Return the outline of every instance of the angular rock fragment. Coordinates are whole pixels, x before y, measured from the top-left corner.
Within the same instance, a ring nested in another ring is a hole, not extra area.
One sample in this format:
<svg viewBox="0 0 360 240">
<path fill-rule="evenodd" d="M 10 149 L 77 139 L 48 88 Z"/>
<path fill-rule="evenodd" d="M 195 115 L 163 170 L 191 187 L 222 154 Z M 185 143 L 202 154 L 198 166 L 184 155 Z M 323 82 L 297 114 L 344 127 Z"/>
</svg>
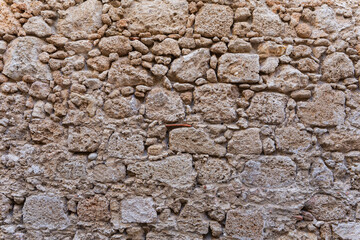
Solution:
<svg viewBox="0 0 360 240">
<path fill-rule="evenodd" d="M 360 151 L 360 133 L 353 131 L 345 129 L 344 130 L 338 129 L 340 130 L 330 130 L 329 134 L 325 134 L 323 135 L 319 138 L 319 142 L 322 148 L 323 148 L 327 151 L 345 152 L 354 151 Z"/>
<path fill-rule="evenodd" d="M 60 17 L 60 18 L 56 26 L 58 33 L 62 34 L 67 37 L 70 37 L 75 34 L 80 33 L 85 33 L 90 34 L 96 32 L 102 25 L 101 15 L 102 11 L 102 5 L 100 1 L 96 0 L 87 0 L 79 5 L 68 8 L 64 13 L 64 17 Z"/>
<path fill-rule="evenodd" d="M 336 237 L 338 237 L 342 239 L 355 239 L 359 237 L 360 235 L 360 223 L 356 222 L 346 222 L 348 223 L 333 224 L 332 227 L 334 233 Z"/>
<path fill-rule="evenodd" d="M 328 221 L 339 220 L 345 218 L 347 211 L 346 205 L 339 199 L 337 199 L 334 197 L 330 195 L 320 194 L 316 194 L 306 202 L 303 209 L 313 214 L 315 218 L 319 221 Z"/>
<path fill-rule="evenodd" d="M 64 128 L 61 125 L 54 122 L 49 119 L 33 119 L 29 125 L 30 132 L 32 140 L 36 142 L 43 143 L 49 143 L 58 141 L 61 137 L 63 137 L 64 132 Z"/>
<path fill-rule="evenodd" d="M 81 221 L 108 221 L 110 218 L 109 204 L 108 200 L 104 197 L 103 196 L 95 195 L 96 196 L 90 198 L 79 201 L 77 208 L 77 212 Z"/>
<path fill-rule="evenodd" d="M 109 99 L 105 101 L 104 106 L 104 111 L 109 117 L 119 119 L 125 118 L 133 116 L 137 114 L 140 106 L 140 103 L 136 98 L 132 97 L 116 97 L 118 98 Z"/>
<path fill-rule="evenodd" d="M 253 187 L 259 187 L 272 188 L 285 187 L 290 185 L 295 182 L 296 172 L 296 165 L 289 157 L 283 156 L 260 156 L 259 158 L 246 162 L 245 167 L 243 171 L 240 175 L 243 183 L 248 186 Z"/>
<path fill-rule="evenodd" d="M 182 210 L 180 214 L 178 219 L 177 224 L 180 230 L 188 232 L 194 232 L 200 234 L 206 234 L 208 231 L 209 225 L 209 221 L 206 220 L 204 214 L 197 211 L 196 208 L 190 205 L 186 205 Z"/>
<path fill-rule="evenodd" d="M 230 165 L 225 161 L 221 159 L 213 158 L 209 158 L 209 159 L 200 165 L 197 170 L 198 174 L 198 182 L 201 184 L 205 184 L 220 183 L 228 181 L 231 175 L 232 170 L 231 169 Z"/>
<path fill-rule="evenodd" d="M 109 139 L 108 145 L 107 152 L 110 157 L 125 158 L 129 158 L 136 159 L 140 158 L 143 154 L 145 149 L 143 136 L 136 134 L 121 134 L 116 132 L 114 133 L 113 133 Z"/>
<path fill-rule="evenodd" d="M 229 53 L 227 53 L 222 55 L 219 59 L 218 76 L 221 82 L 234 83 L 257 83 L 259 80 L 259 70 L 260 72 L 259 56 L 254 54 Z"/>
<path fill-rule="evenodd" d="M 129 7 L 125 9 L 125 19 L 128 19 L 130 23 L 128 27 L 129 31 L 139 33 L 148 31 L 153 34 L 165 34 L 178 33 L 186 24 L 188 16 L 188 5 L 187 1 L 183 0 L 175 0 L 165 1 L 157 0 L 153 1 L 147 0 L 143 0 L 139 1 L 134 1 Z"/>
<path fill-rule="evenodd" d="M 204 120 L 212 123 L 216 123 L 231 122 L 235 121 L 237 117 L 236 110 L 236 104 L 235 100 L 239 97 L 239 92 L 237 88 L 233 85 L 229 84 L 220 83 L 218 84 L 208 84 L 197 87 L 194 92 L 194 111 L 201 113 L 204 118 Z"/>
<path fill-rule="evenodd" d="M 279 16 L 280 15 L 278 15 L 267 8 L 256 8 L 253 12 L 253 16 L 252 27 L 254 30 L 262 35 L 269 36 L 281 36 L 283 35 L 285 30 L 284 25 Z"/>
<path fill-rule="evenodd" d="M 46 81 L 52 80 L 52 77 L 49 66 L 40 62 L 39 59 L 39 55 L 41 52 L 41 47 L 46 43 L 37 37 L 28 37 L 21 37 L 17 38 L 10 43 L 6 52 L 4 56 L 4 65 L 3 74 L 14 80 L 20 81 L 25 75 L 29 75 L 37 80 Z"/>
<path fill-rule="evenodd" d="M 210 53 L 209 49 L 201 48 L 190 53 L 186 55 L 176 59 L 172 63 L 168 75 L 171 80 L 181 82 L 195 82 L 199 78 L 206 76 L 206 71 L 209 69 Z"/>
<path fill-rule="evenodd" d="M 256 211 L 246 210 L 239 209 L 241 210 L 230 210 L 227 214 L 225 227 L 225 231 L 228 235 L 236 238 L 247 239 L 263 239 L 263 235 L 264 221 L 263 217 L 260 212 Z"/>
<path fill-rule="evenodd" d="M 52 34 L 52 30 L 50 26 L 44 21 L 42 17 L 36 16 L 38 17 L 32 17 L 23 25 L 25 32 L 29 35 L 34 35 L 41 38 L 50 36 Z"/>
<path fill-rule="evenodd" d="M 289 127 L 285 127 L 277 128 L 275 132 L 276 145 L 279 150 L 290 153 L 297 153 L 309 149 L 311 145 L 311 134 L 304 130 L 300 130 L 299 128 L 288 126 Z"/>
<path fill-rule="evenodd" d="M 118 53 L 120 57 L 121 56 L 124 56 L 128 54 L 132 49 L 129 39 L 123 36 L 112 36 L 110 37 L 106 37 L 101 39 L 99 43 L 99 48 L 102 54 L 106 55 L 107 56 L 111 53 Z"/>
<path fill-rule="evenodd" d="M 99 133 L 93 129 L 83 126 L 79 127 L 70 127 L 69 130 L 68 138 L 67 142 L 69 151 L 76 152 L 92 152 L 96 151 L 100 144 L 100 140 L 98 136 Z"/>
<path fill-rule="evenodd" d="M 251 103 L 249 107 L 246 111 L 248 115 L 250 120 L 259 120 L 264 123 L 269 124 L 278 124 L 282 123 L 285 119 L 285 109 L 288 99 L 286 95 L 278 93 L 266 92 L 257 93 L 251 100 Z"/>
<path fill-rule="evenodd" d="M 121 216 L 122 222 L 127 223 L 151 223 L 156 221 L 157 219 L 157 214 L 154 208 L 154 203 L 152 199 L 153 198 L 143 197 L 133 197 L 135 198 L 130 198 L 122 200 L 121 203 Z"/>
<path fill-rule="evenodd" d="M 18 31 L 21 27 L 21 25 L 19 21 L 15 17 L 9 6 L 7 5 L 6 1 L 2 0 L 0 0 L 0 34 L 12 34 L 14 35 L 18 33 Z"/>
<path fill-rule="evenodd" d="M 236 131 L 231 139 L 228 143 L 228 152 L 234 154 L 254 155 L 252 154 L 258 155 L 262 153 L 262 143 L 260 139 L 260 129 L 256 128 L 249 128 L 249 129 L 238 131 Z"/>
<path fill-rule="evenodd" d="M 195 32 L 199 33 L 206 37 L 216 37 L 214 36 L 221 37 L 226 36 L 230 34 L 230 29 L 233 23 L 233 16 L 234 14 L 231 8 L 227 6 L 215 4 L 205 4 L 199 11 L 196 16 L 195 21 Z"/>
<path fill-rule="evenodd" d="M 70 221 L 67 216 L 65 212 L 65 207 L 63 201 L 59 197 L 42 195 L 33 195 L 26 198 L 23 210 L 23 218 L 25 225 L 26 229 L 40 229 L 45 228 L 51 230 L 61 230 L 65 228 L 70 225 Z"/>
<path fill-rule="evenodd" d="M 215 156 L 224 156 L 226 152 L 226 148 L 221 145 L 215 143 L 209 136 L 205 131 L 199 129 L 191 128 L 178 128 L 171 131 L 169 137 L 169 141 L 170 149 L 175 151 L 182 152 L 202 154 L 207 154 Z"/>
<path fill-rule="evenodd" d="M 313 126 L 323 127 L 327 127 L 336 126 L 344 122 L 345 114 L 344 110 L 345 106 L 345 94 L 340 91 L 333 90 L 329 84 L 325 84 L 315 88 L 313 97 L 312 101 L 304 102 L 299 102 L 297 107 L 298 111 L 298 116 L 303 123 Z"/>
<path fill-rule="evenodd" d="M 338 82 L 338 81 L 348 77 L 352 77 L 354 74 L 354 66 L 352 62 L 348 56 L 346 54 L 342 53 L 334 53 L 330 55 L 329 55 L 325 58 L 323 63 L 322 66 L 322 71 L 323 73 L 322 78 L 324 81 L 332 83 L 333 82 Z"/>
<path fill-rule="evenodd" d="M 179 57 L 181 53 L 178 42 L 176 40 L 169 38 L 167 38 L 161 42 L 156 42 L 152 48 L 151 47 L 151 52 L 156 55 L 173 55 L 171 56 Z"/>
</svg>

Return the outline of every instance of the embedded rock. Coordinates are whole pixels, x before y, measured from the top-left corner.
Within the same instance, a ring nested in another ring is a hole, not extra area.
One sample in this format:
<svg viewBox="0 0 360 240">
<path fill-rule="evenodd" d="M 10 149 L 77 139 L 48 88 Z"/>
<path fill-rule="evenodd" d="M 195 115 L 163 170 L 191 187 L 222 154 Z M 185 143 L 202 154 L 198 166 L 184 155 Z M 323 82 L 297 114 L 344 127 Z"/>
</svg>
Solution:
<svg viewBox="0 0 360 240">
<path fill-rule="evenodd" d="M 99 138 L 98 137 L 98 132 L 95 130 L 90 128 L 84 127 L 70 127 L 69 130 L 68 140 L 67 140 L 69 151 L 76 152 L 92 152 L 96 151 L 100 144 L 101 143 Z"/>
<path fill-rule="evenodd" d="M 118 98 L 109 99 L 105 101 L 104 106 L 104 111 L 109 117 L 119 119 L 125 118 L 133 116 L 137 114 L 140 106 L 140 104 L 139 100 L 138 100 L 133 97 L 116 97 Z"/>
<path fill-rule="evenodd" d="M 339 220 L 345 218 L 347 211 L 346 205 L 339 199 L 336 198 L 330 195 L 320 194 L 316 194 L 310 199 L 306 202 L 304 206 L 304 210 L 308 211 L 313 214 L 315 218 L 319 221 Z"/>
<path fill-rule="evenodd" d="M 228 152 L 234 154 L 254 155 L 252 154 L 258 155 L 262 153 L 262 143 L 260 139 L 260 129 L 256 128 L 249 128 L 249 129 L 238 131 L 236 131 L 231 139 L 228 144 Z"/>
<path fill-rule="evenodd" d="M 263 239 L 263 235 L 264 219 L 260 212 L 256 211 L 246 210 L 241 209 L 237 210 L 230 210 L 227 214 L 225 227 L 225 231 L 228 235 L 236 238 L 251 239 Z"/>
<path fill-rule="evenodd" d="M 257 32 L 262 35 L 269 36 L 281 36 L 283 35 L 285 30 L 284 23 L 283 23 L 278 15 L 267 8 L 256 8 L 253 13 L 253 15 L 252 28 Z"/>
<path fill-rule="evenodd" d="M 124 56 L 128 54 L 132 49 L 129 39 L 123 36 L 112 36 L 110 37 L 102 38 L 100 42 L 99 43 L 99 48 L 101 52 L 102 53 L 107 56 L 111 53 L 118 53 L 120 57 L 121 56 Z"/>
<path fill-rule="evenodd" d="M 310 148 L 311 144 L 311 134 L 304 130 L 300 130 L 300 129 L 292 126 L 289 126 L 285 127 L 277 128 L 275 132 L 276 145 L 279 150 L 290 153 L 297 153 L 303 151 L 305 151 Z"/>
<path fill-rule="evenodd" d="M 324 60 L 322 67 L 323 74 L 322 78 L 324 81 L 332 83 L 333 82 L 338 82 L 338 81 L 348 77 L 352 77 L 354 74 L 354 66 L 352 62 L 346 54 L 342 53 L 334 53 L 332 54 L 327 56 Z"/>
<path fill-rule="evenodd" d="M 114 133 L 113 133 L 109 139 L 108 144 L 107 152 L 110 157 L 125 158 L 131 158 L 136 159 L 140 158 L 143 154 L 145 148 L 144 145 L 144 141 L 143 136 L 136 134 L 121 134 L 116 132 Z"/>
<path fill-rule="evenodd" d="M 110 219 L 109 204 L 108 200 L 104 197 L 103 196 L 95 195 L 94 197 L 82 200 L 79 202 L 77 208 L 77 212 L 81 221 L 107 221 Z"/>
<path fill-rule="evenodd" d="M 229 164 L 224 160 L 216 158 L 209 158 L 208 160 L 198 166 L 197 173 L 198 171 L 198 176 L 197 178 L 200 184 L 205 184 L 220 183 L 227 182 L 230 178 L 232 171 L 232 170 Z"/>
<path fill-rule="evenodd" d="M 44 21 L 42 17 L 32 17 L 23 25 L 24 29 L 28 35 L 34 35 L 41 38 L 44 37 L 50 36 L 52 34 L 52 30 L 50 26 Z"/>
<path fill-rule="evenodd" d="M 156 221 L 157 219 L 157 214 L 153 206 L 154 206 L 154 202 L 153 202 L 152 198 L 134 197 L 136 198 L 131 198 L 122 200 L 121 203 L 121 216 L 122 222 L 127 223 L 151 223 Z"/>
</svg>

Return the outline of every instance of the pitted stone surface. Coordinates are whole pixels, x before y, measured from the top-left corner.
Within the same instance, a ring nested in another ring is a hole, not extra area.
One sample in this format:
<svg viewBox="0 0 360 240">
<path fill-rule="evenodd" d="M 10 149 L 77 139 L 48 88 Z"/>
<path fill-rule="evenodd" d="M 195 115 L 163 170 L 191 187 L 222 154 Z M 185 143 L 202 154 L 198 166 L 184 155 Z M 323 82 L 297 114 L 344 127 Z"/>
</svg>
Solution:
<svg viewBox="0 0 360 240">
<path fill-rule="evenodd" d="M 121 201 L 121 212 L 122 222 L 127 223 L 150 223 L 156 221 L 157 217 L 157 213 L 153 207 L 154 203 L 152 199 L 150 198 L 135 197 L 135 198 L 128 199 Z"/>
</svg>

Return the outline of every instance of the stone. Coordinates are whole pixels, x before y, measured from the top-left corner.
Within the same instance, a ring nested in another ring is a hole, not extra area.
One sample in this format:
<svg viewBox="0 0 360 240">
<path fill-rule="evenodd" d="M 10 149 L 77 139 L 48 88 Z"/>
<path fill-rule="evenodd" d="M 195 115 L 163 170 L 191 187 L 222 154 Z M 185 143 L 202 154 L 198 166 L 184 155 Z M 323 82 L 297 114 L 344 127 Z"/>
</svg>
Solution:
<svg viewBox="0 0 360 240">
<path fill-rule="evenodd" d="M 42 17 L 31 17 L 24 25 L 24 29 L 27 35 L 34 35 L 41 38 L 50 36 L 52 33 L 51 27 L 48 25 L 47 24 Z"/>
<path fill-rule="evenodd" d="M 140 101 L 133 97 L 116 97 L 118 98 L 109 99 L 105 101 L 104 106 L 104 111 L 109 117 L 119 119 L 125 118 L 133 116 L 137 114 L 140 107 Z"/>
<path fill-rule="evenodd" d="M 129 39 L 123 36 L 112 36 L 110 37 L 106 37 L 101 39 L 99 43 L 99 48 L 102 54 L 109 56 L 110 53 L 117 53 L 120 55 L 118 56 L 123 56 L 127 55 L 131 50 L 132 52 L 132 47 L 130 43 Z"/>
<path fill-rule="evenodd" d="M 285 127 L 277 128 L 275 131 L 275 137 L 277 149 L 284 152 L 289 153 L 294 153 L 296 154 L 300 152 L 308 150 L 311 146 L 311 134 L 304 130 L 300 130 L 299 128 L 291 126 L 283 126 Z"/>
<path fill-rule="evenodd" d="M 133 197 L 135 198 L 130 198 L 122 200 L 121 203 L 121 219 L 123 223 L 151 223 L 156 221 L 157 219 L 157 214 L 154 208 L 154 204 L 155 204 L 152 198 L 146 197 Z"/>
<path fill-rule="evenodd" d="M 168 71 L 168 67 L 164 65 L 160 64 L 156 64 L 150 69 L 154 76 L 155 75 L 157 77 L 161 77 L 165 76 Z"/>
<path fill-rule="evenodd" d="M 258 53 L 260 58 L 274 57 L 278 57 L 282 56 L 285 52 L 287 48 L 285 45 L 278 44 L 272 41 L 266 41 L 265 43 L 261 43 L 258 48 Z"/>
<path fill-rule="evenodd" d="M 205 37 L 222 37 L 230 35 L 230 29 L 233 23 L 233 17 L 234 13 L 230 7 L 224 5 L 212 4 L 205 4 L 199 11 L 196 15 L 194 28 L 195 32 L 200 34 Z"/>
<path fill-rule="evenodd" d="M 172 55 L 176 57 L 179 57 L 181 53 L 181 51 L 179 47 L 178 41 L 175 40 L 170 38 L 167 38 L 161 42 L 155 42 L 154 46 L 151 48 L 151 52 L 155 55 Z"/>
<path fill-rule="evenodd" d="M 239 91 L 236 86 L 229 84 L 219 83 L 217 84 L 206 84 L 195 88 L 194 95 L 194 110 L 202 115 L 205 121 L 212 123 L 227 123 L 235 121 L 237 117 L 236 110 L 236 100 L 239 96 Z"/>
<path fill-rule="evenodd" d="M 354 67 L 352 62 L 346 54 L 337 52 L 327 56 L 324 60 L 322 66 L 321 65 L 323 75 L 322 76 L 322 80 L 323 80 L 330 83 L 335 82 L 335 83 L 345 78 L 352 77 L 353 77 L 354 73 Z"/>
<path fill-rule="evenodd" d="M 48 81 L 52 80 L 52 77 L 49 66 L 40 62 L 39 59 L 39 55 L 41 52 L 41 47 L 46 44 L 45 42 L 40 39 L 33 37 L 27 36 L 29 37 L 21 37 L 17 38 L 10 43 L 6 52 L 4 56 L 4 68 L 2 73 L 13 80 L 20 81 L 24 76 L 29 75 L 37 80 L 44 81 Z"/>
<path fill-rule="evenodd" d="M 336 237 L 338 237 L 342 239 L 355 239 L 359 237 L 360 235 L 360 223 L 354 222 L 348 222 L 346 223 L 332 224 L 332 228 L 334 233 Z"/>
<path fill-rule="evenodd" d="M 218 75 L 220 82 L 233 83 L 255 83 L 259 82 L 259 70 L 260 72 L 259 56 L 254 54 L 229 53 L 225 53 L 219 58 Z"/>
<path fill-rule="evenodd" d="M 298 70 L 302 71 L 303 72 L 317 72 L 320 66 L 316 61 L 310 58 L 304 58 L 297 61 Z"/>
<path fill-rule="evenodd" d="M 124 165 L 120 164 L 100 164 L 95 166 L 91 172 L 90 176 L 96 181 L 104 183 L 116 183 L 124 179 L 126 175 L 126 169 Z"/>
<path fill-rule="evenodd" d="M 148 31 L 152 34 L 167 34 L 178 33 L 186 24 L 188 17 L 188 4 L 186 0 L 175 0 L 165 1 L 157 0 L 153 1 L 147 0 L 143 0 L 136 2 L 132 2 L 130 6 L 125 9 L 125 13 L 124 17 L 131 23 L 128 27 L 129 31 L 136 33 L 146 32 Z"/>
<path fill-rule="evenodd" d="M 248 115 L 250 120 L 258 120 L 264 123 L 269 124 L 279 124 L 284 121 L 286 116 L 285 109 L 288 99 L 286 95 L 280 93 L 266 92 L 262 92 L 260 93 L 256 93 L 252 99 L 249 108 L 245 111 Z"/>
<path fill-rule="evenodd" d="M 5 41 L 1 40 L 0 41 L 0 54 L 6 53 L 5 52 L 7 48 L 7 43 Z"/>
<path fill-rule="evenodd" d="M 191 154 L 181 154 L 168 157 L 164 160 L 153 162 L 140 162 L 133 165 L 128 166 L 128 170 L 134 173 L 138 176 L 143 179 L 151 179 L 167 185 L 174 188 L 182 189 L 186 189 L 194 186 L 197 174 L 193 168 L 193 163 Z"/>
<path fill-rule="evenodd" d="M 61 198 L 55 196 L 39 195 L 33 195 L 26 198 L 23 209 L 23 219 L 26 229 L 40 229 L 45 228 L 51 230 L 62 230 L 66 228 L 70 225 L 70 221 L 67 216 L 65 212 L 65 206 Z"/>
<path fill-rule="evenodd" d="M 250 128 L 248 129 L 234 132 L 234 133 L 231 139 L 228 143 L 228 147 L 227 149 L 229 153 L 233 154 L 254 155 L 260 155 L 262 152 L 262 143 L 260 139 L 260 129 L 256 128 Z"/>
<path fill-rule="evenodd" d="M 74 152 L 93 152 L 97 150 L 101 142 L 101 140 L 98 136 L 99 132 L 91 128 L 85 127 L 84 126 L 80 127 L 74 127 L 70 126 L 69 129 L 68 137 L 67 142 L 69 151 Z"/>
<path fill-rule="evenodd" d="M 213 44 L 210 49 L 211 52 L 217 54 L 223 54 L 227 52 L 228 48 L 226 44 L 227 43 L 222 42 L 218 42 L 218 43 Z"/>
<path fill-rule="evenodd" d="M 255 159 L 247 161 L 243 171 L 240 175 L 242 181 L 246 186 L 253 187 L 273 188 L 286 187 L 290 185 L 295 182 L 296 174 L 296 164 L 289 157 L 283 156 L 261 156 Z"/>
<path fill-rule="evenodd" d="M 190 53 L 186 55 L 176 59 L 172 63 L 168 75 L 171 80 L 181 82 L 188 82 L 192 83 L 199 78 L 206 76 L 206 72 L 209 68 L 210 54 L 210 50 L 203 48 L 201 48 Z"/>
<path fill-rule="evenodd" d="M 87 171 L 86 166 L 87 162 L 85 158 L 82 156 L 80 157 L 74 157 L 72 158 L 68 161 L 64 161 L 57 164 L 56 167 L 57 177 L 63 178 L 65 181 L 68 180 L 79 180 L 77 179 L 85 180 L 87 176 Z"/>
<path fill-rule="evenodd" d="M 12 208 L 12 204 L 11 200 L 4 195 L 5 194 L 0 194 L 0 220 L 4 220 L 10 213 L 10 212 Z"/>
<path fill-rule="evenodd" d="M 140 66 L 135 67 L 131 65 L 129 60 L 126 58 L 122 58 L 117 61 L 113 63 L 112 64 L 108 74 L 108 81 L 118 87 L 130 86 L 143 85 L 152 85 L 154 80 L 153 78 L 147 70 Z"/>
<path fill-rule="evenodd" d="M 237 8 L 235 12 L 234 20 L 237 21 L 246 21 L 251 15 L 251 13 L 249 9 L 247 8 L 243 8 L 239 7 L 241 8 Z"/>
<path fill-rule="evenodd" d="M 277 14 L 273 12 L 268 8 L 264 7 L 258 7 L 260 8 L 256 8 L 253 12 L 252 29 L 257 32 L 261 35 L 278 37 L 283 35 L 285 30 L 284 24 L 281 20 L 278 14 Z"/>
<path fill-rule="evenodd" d="M 84 221 L 90 222 L 91 221 L 107 221 L 110 219 L 109 202 L 104 196 L 96 195 L 95 196 L 90 198 L 84 199 L 79 201 L 77 208 L 77 212 L 79 217 L 79 220 Z"/>
<path fill-rule="evenodd" d="M 338 130 L 332 130 L 327 134 L 322 135 L 319 139 L 319 144 L 320 142 L 321 147 L 327 151 L 345 152 L 356 151 L 360 151 L 360 134 L 356 132 L 349 130 L 345 129 L 341 130 L 340 129 Z"/>
<path fill-rule="evenodd" d="M 145 149 L 144 144 L 144 140 L 143 136 L 136 134 L 121 134 L 117 132 L 114 132 L 110 137 L 108 142 L 107 153 L 110 157 L 122 158 L 126 158 L 139 159 L 143 154 Z"/>
<path fill-rule="evenodd" d="M 99 72 L 102 72 L 108 70 L 110 67 L 110 59 L 108 57 L 102 56 L 96 56 L 98 57 L 91 58 L 86 61 L 86 62 L 88 65 L 90 67 L 95 70 Z"/>
<path fill-rule="evenodd" d="M 295 29 L 298 36 L 302 38 L 310 38 L 312 33 L 312 29 L 311 28 L 308 24 L 304 23 L 301 23 L 297 25 Z"/>
<path fill-rule="evenodd" d="M 161 120 L 167 122 L 176 122 L 185 118 L 185 112 L 182 101 L 178 93 L 174 92 L 161 88 L 154 88 L 147 94 L 146 99 L 146 111 L 145 115 L 150 119 L 156 119 Z"/>
<path fill-rule="evenodd" d="M 286 93 L 298 90 L 307 86 L 309 81 L 309 77 L 306 75 L 301 73 L 300 71 L 293 67 L 289 65 L 284 65 L 280 67 L 279 71 L 269 78 L 266 82 L 267 84 L 269 89 L 272 89 L 277 90 L 281 92 Z"/>
<path fill-rule="evenodd" d="M 244 41 L 243 39 L 237 38 L 233 40 L 230 40 L 229 45 L 228 43 L 228 48 L 230 52 L 235 53 L 247 53 L 251 51 L 252 47 L 252 45 L 248 42 Z"/>
<path fill-rule="evenodd" d="M 78 54 L 85 53 L 87 53 L 91 51 L 93 47 L 93 45 L 91 41 L 89 40 L 81 40 L 77 41 L 70 41 L 65 43 L 65 50 L 68 51 L 73 51 Z"/>
<path fill-rule="evenodd" d="M 340 30 L 340 27 L 336 20 L 336 15 L 332 8 L 327 5 L 328 4 L 323 4 L 322 6 L 317 8 L 313 13 L 313 17 L 311 19 L 311 23 L 316 27 L 328 33 L 332 33 L 337 31 Z"/>
<path fill-rule="evenodd" d="M 49 84 L 44 82 L 36 81 L 31 86 L 29 91 L 29 95 L 30 95 L 36 98 L 41 99 L 46 99 L 48 95 L 49 95 L 51 90 Z"/>
<path fill-rule="evenodd" d="M 178 226 L 181 231 L 192 232 L 194 232 L 200 234 L 204 234 L 208 233 L 209 223 L 205 218 L 204 214 L 197 211 L 196 208 L 188 204 L 187 203 L 180 213 L 177 223 Z"/>
<path fill-rule="evenodd" d="M 263 239 L 264 219 L 262 215 L 259 211 L 246 210 L 241 209 L 237 210 L 232 210 L 228 211 L 226 219 L 225 227 L 225 231 L 227 235 L 237 238 L 242 239 Z"/>
<path fill-rule="evenodd" d="M 333 90 L 329 84 L 324 84 L 315 88 L 313 96 L 312 101 L 304 102 L 299 102 L 297 105 L 298 116 L 302 122 L 306 124 L 311 126 L 326 127 L 336 126 L 341 124 L 344 122 L 345 114 L 344 110 L 345 98 L 345 94 L 340 91 Z M 328 109 L 332 109 L 332 111 L 328 111 Z"/>
<path fill-rule="evenodd" d="M 210 158 L 205 161 L 205 162 L 200 164 L 197 168 L 197 170 L 198 174 L 197 179 L 200 184 L 204 184 L 223 183 L 229 181 L 230 178 L 232 173 L 232 170 L 229 164 L 224 160 L 216 158 Z"/>
<path fill-rule="evenodd" d="M 260 71 L 264 73 L 269 74 L 275 72 L 275 71 L 279 64 L 279 59 L 275 57 L 269 57 L 261 64 L 261 68 Z"/>
<path fill-rule="evenodd" d="M 318 221 L 331 221 L 344 219 L 346 217 L 347 211 L 346 205 L 339 199 L 336 198 L 330 195 L 321 194 L 317 194 L 313 196 L 306 202 L 305 202 L 303 210 L 310 212 Z"/>
<path fill-rule="evenodd" d="M 130 42 L 131 46 L 137 51 L 144 55 L 148 53 L 149 51 L 149 49 L 145 44 L 138 40 L 135 40 Z"/>
<path fill-rule="evenodd" d="M 31 138 L 34 142 L 43 143 L 50 143 L 56 141 L 58 141 L 64 134 L 64 129 L 61 125 L 54 122 L 49 119 L 34 119 L 30 122 L 29 127 Z"/>
<path fill-rule="evenodd" d="M 225 155 L 226 151 L 225 147 L 221 145 L 215 143 L 204 130 L 192 128 L 178 128 L 170 131 L 169 136 L 169 141 L 170 149 L 174 151 L 201 154 L 206 154 L 214 156 L 218 156 L 220 157 Z"/>
<path fill-rule="evenodd" d="M 60 18 L 57 23 L 56 28 L 58 33 L 63 35 L 67 37 L 71 37 L 75 34 L 80 33 L 84 33 L 84 32 L 88 34 L 95 33 L 102 25 L 101 15 L 102 11 L 102 5 L 100 1 L 96 0 L 89 0 L 84 2 L 79 5 L 68 8 Z"/>
<path fill-rule="evenodd" d="M 317 235 L 313 233 L 307 232 L 296 230 L 292 231 L 291 231 L 286 235 L 279 237 L 278 240 L 290 240 L 288 239 L 295 240 L 299 240 L 303 239 L 312 240 L 316 240 L 318 239 Z"/>
<path fill-rule="evenodd" d="M 239 37 L 246 37 L 247 33 L 251 31 L 251 25 L 247 22 L 236 22 L 235 24 L 234 22 L 233 29 L 233 34 L 238 36 Z"/>
<path fill-rule="evenodd" d="M 21 28 L 21 24 L 20 23 L 15 17 L 11 9 L 8 5 L 6 1 L 2 0 L 0 0 L 0 34 L 13 34 L 13 35 L 17 34 L 19 29 Z"/>
</svg>

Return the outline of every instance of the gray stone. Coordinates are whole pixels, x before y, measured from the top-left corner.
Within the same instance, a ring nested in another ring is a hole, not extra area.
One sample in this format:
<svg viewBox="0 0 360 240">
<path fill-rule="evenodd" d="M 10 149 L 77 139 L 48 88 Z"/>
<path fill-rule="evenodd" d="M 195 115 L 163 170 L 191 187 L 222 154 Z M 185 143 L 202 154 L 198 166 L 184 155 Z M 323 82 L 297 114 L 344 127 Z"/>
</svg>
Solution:
<svg viewBox="0 0 360 240">
<path fill-rule="evenodd" d="M 346 222 L 348 223 L 333 224 L 332 227 L 333 231 L 337 237 L 339 237 L 342 239 L 349 239 L 349 240 L 353 239 L 357 239 L 360 235 L 360 223 L 356 222 Z"/>
<path fill-rule="evenodd" d="M 228 143 L 228 152 L 234 154 L 254 155 L 252 154 L 258 155 L 262 153 L 262 143 L 260 139 L 260 129 L 256 128 L 249 128 L 249 129 L 238 131 L 236 131 L 231 139 Z"/>
<path fill-rule="evenodd" d="M 121 218 L 123 223 L 151 223 L 156 221 L 157 219 L 157 214 L 154 208 L 154 203 L 152 199 L 153 198 L 135 197 L 133 198 L 125 199 L 121 201 Z"/>
<path fill-rule="evenodd" d="M 32 17 L 25 23 L 23 27 L 25 31 L 28 35 L 34 35 L 41 38 L 49 36 L 52 34 L 52 30 L 50 26 L 44 21 L 42 17 L 36 16 L 37 17 Z"/>
<path fill-rule="evenodd" d="M 337 82 L 340 80 L 345 79 L 343 78 L 353 77 L 354 73 L 354 67 L 352 62 L 346 54 L 337 52 L 327 56 L 324 60 L 324 61 L 322 65 L 322 70 L 323 74 L 322 79 L 327 82 Z"/>
<path fill-rule="evenodd" d="M 300 71 L 289 65 L 285 65 L 280 68 L 280 71 L 269 78 L 266 83 L 267 83 L 269 89 L 272 89 L 277 90 L 281 92 L 286 93 L 304 88 L 307 86 L 309 77 L 306 75 L 301 73 Z"/>
</svg>

